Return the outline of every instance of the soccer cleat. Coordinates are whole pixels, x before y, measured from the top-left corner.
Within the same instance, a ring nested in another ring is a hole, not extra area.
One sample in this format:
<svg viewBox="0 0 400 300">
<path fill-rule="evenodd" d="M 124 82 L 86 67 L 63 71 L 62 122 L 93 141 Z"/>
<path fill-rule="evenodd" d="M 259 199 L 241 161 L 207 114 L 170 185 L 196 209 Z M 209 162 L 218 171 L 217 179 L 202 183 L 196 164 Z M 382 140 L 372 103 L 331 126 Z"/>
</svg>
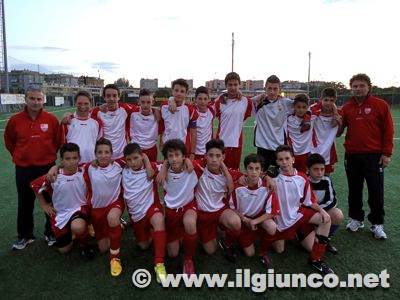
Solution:
<svg viewBox="0 0 400 300">
<path fill-rule="evenodd" d="M 370 229 L 370 230 L 373 234 L 376 239 L 383 239 L 381 240 L 387 239 L 387 236 L 385 232 L 384 231 L 383 225 L 372 225 Z"/>
<path fill-rule="evenodd" d="M 161 283 L 163 279 L 164 280 L 165 280 L 167 275 L 165 267 L 163 263 L 157 263 L 154 268 L 156 275 L 156 279 L 158 283 Z"/>
<path fill-rule="evenodd" d="M 227 247 L 222 239 L 219 239 L 218 242 L 219 246 L 223 252 L 224 257 L 229 261 L 231 262 L 235 262 L 237 257 L 237 255 L 234 250 L 233 247 L 234 246 L 228 247 Z"/>
<path fill-rule="evenodd" d="M 192 259 L 185 259 L 183 265 L 183 274 L 191 275 L 189 274 L 195 274 L 195 269 L 194 264 Z"/>
<path fill-rule="evenodd" d="M 350 218 L 348 224 L 346 225 L 346 229 L 351 230 L 349 231 L 355 232 L 359 230 L 360 228 L 364 228 L 364 223 L 360 221 L 353 219 Z"/>
<path fill-rule="evenodd" d="M 28 245 L 34 242 L 35 240 L 34 238 L 30 238 L 26 239 L 27 238 L 24 238 L 20 239 L 16 239 L 18 240 L 14 242 L 12 246 L 12 250 L 21 250 L 26 248 L 27 246 Z"/>
<path fill-rule="evenodd" d="M 321 260 L 316 260 L 318 261 L 309 261 L 309 263 L 313 268 L 322 274 L 326 275 L 327 274 L 333 274 L 334 272 L 326 263 Z"/>
<path fill-rule="evenodd" d="M 85 257 L 88 260 L 92 260 L 94 258 L 95 254 L 94 250 L 91 246 L 87 246 L 83 248 L 81 248 L 81 255 Z"/>
<path fill-rule="evenodd" d="M 116 258 L 112 258 L 110 261 L 110 267 L 111 275 L 114 276 L 119 276 L 121 274 L 122 270 L 122 266 L 120 260 L 121 259 Z"/>
<path fill-rule="evenodd" d="M 261 262 L 264 266 L 266 270 L 273 269 L 272 261 L 268 254 L 263 254 L 265 255 L 261 256 Z"/>
<path fill-rule="evenodd" d="M 326 249 L 328 251 L 331 253 L 336 255 L 337 253 L 338 255 L 338 249 L 330 243 L 328 243 Z"/>
<path fill-rule="evenodd" d="M 52 235 L 44 235 L 45 239 L 45 241 L 49 247 L 53 246 L 56 242 L 56 240 L 54 236 Z"/>
</svg>

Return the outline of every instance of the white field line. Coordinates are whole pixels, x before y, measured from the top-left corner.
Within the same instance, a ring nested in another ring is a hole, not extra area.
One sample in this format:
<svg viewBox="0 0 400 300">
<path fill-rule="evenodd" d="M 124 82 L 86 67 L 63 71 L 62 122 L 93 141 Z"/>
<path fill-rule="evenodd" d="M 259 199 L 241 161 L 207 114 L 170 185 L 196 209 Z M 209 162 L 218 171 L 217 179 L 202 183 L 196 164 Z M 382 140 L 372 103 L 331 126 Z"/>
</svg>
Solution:
<svg viewBox="0 0 400 300">
<path fill-rule="evenodd" d="M 69 108 L 60 109 L 58 110 L 48 111 L 49 113 L 53 113 L 63 111 L 69 110 L 74 108 L 72 107 Z M 0 119 L 0 122 L 3 122 L 8 121 L 13 114 L 9 115 L 7 118 L 3 119 Z"/>
</svg>

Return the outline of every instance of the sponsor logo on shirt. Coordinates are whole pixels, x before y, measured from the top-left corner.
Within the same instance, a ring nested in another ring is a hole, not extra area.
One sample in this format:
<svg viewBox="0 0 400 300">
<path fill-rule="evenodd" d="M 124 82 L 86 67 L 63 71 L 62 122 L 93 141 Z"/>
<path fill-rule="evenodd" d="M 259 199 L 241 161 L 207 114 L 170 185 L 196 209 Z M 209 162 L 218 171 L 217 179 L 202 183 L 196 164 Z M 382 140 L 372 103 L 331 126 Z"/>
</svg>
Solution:
<svg viewBox="0 0 400 300">
<path fill-rule="evenodd" d="M 364 109 L 365 114 L 368 114 L 373 110 L 369 107 L 368 107 Z"/>
<path fill-rule="evenodd" d="M 39 125 L 41 126 L 40 127 L 43 132 L 47 132 L 48 128 L 48 124 L 44 123 Z"/>
</svg>

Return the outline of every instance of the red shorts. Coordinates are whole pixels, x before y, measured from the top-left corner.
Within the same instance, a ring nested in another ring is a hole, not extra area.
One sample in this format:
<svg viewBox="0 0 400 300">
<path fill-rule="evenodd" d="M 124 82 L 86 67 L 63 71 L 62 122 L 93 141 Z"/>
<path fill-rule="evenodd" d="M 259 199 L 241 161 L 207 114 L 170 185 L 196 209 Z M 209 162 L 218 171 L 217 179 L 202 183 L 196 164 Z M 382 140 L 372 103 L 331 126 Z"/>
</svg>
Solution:
<svg viewBox="0 0 400 300">
<path fill-rule="evenodd" d="M 88 219 L 89 212 L 89 208 L 86 204 L 85 206 L 81 206 L 80 210 L 75 212 L 71 217 L 66 225 L 61 229 L 59 229 L 56 225 L 56 221 L 55 216 L 50 218 L 51 228 L 55 238 L 56 238 L 56 246 L 61 248 L 66 246 L 72 242 L 71 222 L 77 218 L 81 218 L 85 220 L 86 222 Z"/>
<path fill-rule="evenodd" d="M 182 239 L 185 232 L 183 222 L 183 217 L 186 212 L 191 209 L 197 212 L 197 205 L 195 200 L 193 200 L 187 204 L 183 207 L 176 209 L 165 208 L 165 217 L 167 237 L 167 244 Z"/>
<path fill-rule="evenodd" d="M 98 208 L 92 208 L 91 213 L 91 219 L 93 227 L 95 232 L 95 236 L 96 240 L 100 240 L 109 237 L 109 227 L 107 217 L 111 209 L 115 208 L 119 208 L 123 212 L 125 208 L 125 205 L 123 200 L 122 199 L 118 199 L 106 207 Z"/>
<path fill-rule="evenodd" d="M 229 207 L 225 206 L 218 210 L 219 211 L 211 212 L 202 211 L 198 210 L 197 225 L 197 230 L 200 242 L 204 244 L 217 238 L 217 229 L 219 224 L 219 220 L 222 214 Z"/>
<path fill-rule="evenodd" d="M 273 240 L 290 240 L 295 238 L 296 236 L 296 232 L 301 228 L 310 228 L 308 224 L 309 220 L 318 212 L 308 207 L 300 207 L 299 212 L 303 214 L 303 217 L 302 217 L 294 224 L 290 227 L 281 232 L 279 231 L 278 230 L 274 236 L 272 236 Z"/>
<path fill-rule="evenodd" d="M 239 170 L 240 168 L 240 164 L 242 149 L 241 147 L 226 147 L 225 150 L 225 158 L 224 162 L 227 167 L 230 168 Z"/>
<path fill-rule="evenodd" d="M 258 238 L 262 239 L 262 238 L 266 236 L 266 231 L 260 226 L 258 226 L 257 230 L 252 230 L 242 223 L 241 231 L 238 240 L 239 245 L 243 248 L 246 248 L 253 244 L 256 240 Z"/>
<path fill-rule="evenodd" d="M 308 153 L 300 155 L 295 155 L 294 158 L 295 158 L 294 167 L 296 170 L 306 174 L 307 170 L 307 161 L 310 154 L 311 153 Z"/>
<path fill-rule="evenodd" d="M 155 145 L 151 148 L 147 149 L 142 149 L 142 152 L 146 154 L 151 162 L 156 162 L 158 154 L 157 145 Z"/>
<path fill-rule="evenodd" d="M 132 226 L 134 233 L 137 242 L 146 242 L 150 240 L 152 231 L 153 229 L 151 224 L 150 221 L 154 214 L 158 213 L 163 213 L 162 209 L 163 209 L 161 204 L 159 203 L 153 203 L 147 211 L 145 216 L 140 220 L 136 222 L 132 222 Z"/>
</svg>

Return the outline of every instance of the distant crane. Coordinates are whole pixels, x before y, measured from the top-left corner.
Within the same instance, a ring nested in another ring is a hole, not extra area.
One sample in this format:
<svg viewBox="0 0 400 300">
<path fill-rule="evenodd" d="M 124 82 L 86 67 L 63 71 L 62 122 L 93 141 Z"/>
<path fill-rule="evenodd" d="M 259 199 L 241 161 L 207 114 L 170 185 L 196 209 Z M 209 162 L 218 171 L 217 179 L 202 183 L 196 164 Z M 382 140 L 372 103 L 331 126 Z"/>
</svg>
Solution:
<svg viewBox="0 0 400 300">
<path fill-rule="evenodd" d="M 8 72 L 7 53 L 6 36 L 5 19 L 4 4 L 4 0 L 0 0 L 0 19 L 1 17 L 0 24 L 0 45 L 1 43 L 0 50 L 1 54 L 0 61 L 0 71 L 4 73 L 5 77 L 4 78 L 4 89 L 5 93 L 9 93 L 9 83 Z"/>
</svg>

